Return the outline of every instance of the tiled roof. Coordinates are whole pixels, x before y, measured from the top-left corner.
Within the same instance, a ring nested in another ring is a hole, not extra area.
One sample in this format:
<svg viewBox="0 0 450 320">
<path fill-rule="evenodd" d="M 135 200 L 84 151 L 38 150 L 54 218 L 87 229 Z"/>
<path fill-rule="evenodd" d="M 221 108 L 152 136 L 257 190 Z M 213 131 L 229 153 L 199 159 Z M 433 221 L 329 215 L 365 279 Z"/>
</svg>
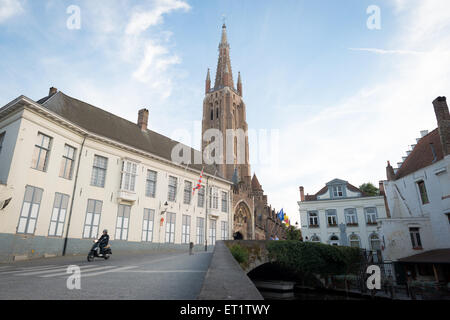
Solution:
<svg viewBox="0 0 450 320">
<path fill-rule="evenodd" d="M 438 129 L 436 129 L 431 132 L 420 139 L 417 144 L 412 151 L 407 157 L 400 167 L 397 171 L 395 177 L 396 180 L 406 176 L 410 174 L 428 166 L 435 162 L 443 159 L 443 150 L 440 138 Z M 434 155 L 430 144 L 434 144 L 433 145 L 435 153 Z"/>
<path fill-rule="evenodd" d="M 152 154 L 166 160 L 172 161 L 171 154 L 173 147 L 180 143 L 151 130 L 142 131 L 138 125 L 134 123 L 101 109 L 84 102 L 68 96 L 61 92 L 58 92 L 49 98 L 47 97 L 37 101 L 44 107 L 71 122 L 90 132 L 110 139 L 126 145 Z M 200 171 L 204 167 L 207 173 L 214 175 L 216 169 L 212 166 L 199 164 L 190 164 L 189 167 Z M 200 151 L 190 148 L 192 162 L 196 153 L 200 153 Z"/>
<path fill-rule="evenodd" d="M 252 187 L 252 191 L 253 190 L 257 191 L 262 190 L 262 187 L 258 180 L 258 177 L 257 179 L 256 174 L 254 174 L 251 182 Z"/>
<path fill-rule="evenodd" d="M 399 262 L 412 263 L 443 263 L 450 264 L 450 249 L 435 249 L 437 250 L 432 250 L 428 251 L 418 254 L 403 258 L 399 259 Z"/>
</svg>

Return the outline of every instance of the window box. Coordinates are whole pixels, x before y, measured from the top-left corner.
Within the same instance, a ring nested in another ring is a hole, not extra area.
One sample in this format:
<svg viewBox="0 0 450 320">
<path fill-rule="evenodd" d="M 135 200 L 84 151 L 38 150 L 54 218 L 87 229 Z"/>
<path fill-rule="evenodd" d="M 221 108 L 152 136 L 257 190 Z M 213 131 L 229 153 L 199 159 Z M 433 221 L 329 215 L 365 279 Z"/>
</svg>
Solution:
<svg viewBox="0 0 450 320">
<path fill-rule="evenodd" d="M 413 250 L 423 250 L 423 248 L 421 247 L 413 247 Z"/>
<path fill-rule="evenodd" d="M 328 224 L 328 227 L 336 227 L 339 225 L 335 224 Z"/>
<path fill-rule="evenodd" d="M 319 225 L 317 224 L 315 225 L 309 225 L 309 228 L 319 228 Z"/>
<path fill-rule="evenodd" d="M 367 222 L 367 225 L 372 226 L 376 226 L 377 224 L 377 222 Z"/>
<path fill-rule="evenodd" d="M 347 226 L 351 227 L 355 227 L 358 226 L 358 223 L 347 223 Z"/>
</svg>

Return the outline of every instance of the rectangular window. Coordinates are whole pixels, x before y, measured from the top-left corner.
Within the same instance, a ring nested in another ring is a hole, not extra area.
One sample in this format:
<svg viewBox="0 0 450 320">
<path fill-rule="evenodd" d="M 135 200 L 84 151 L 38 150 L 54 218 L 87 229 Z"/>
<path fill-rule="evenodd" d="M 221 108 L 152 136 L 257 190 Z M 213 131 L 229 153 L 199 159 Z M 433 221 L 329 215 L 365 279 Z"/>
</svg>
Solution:
<svg viewBox="0 0 450 320">
<path fill-rule="evenodd" d="M 107 166 L 108 159 L 104 157 L 96 155 L 95 154 L 93 168 L 91 179 L 91 185 L 94 186 L 102 187 L 102 189 L 105 185 L 106 174 Z"/>
<path fill-rule="evenodd" d="M 228 240 L 228 223 L 226 221 L 222 221 L 221 224 L 221 230 L 222 240 Z"/>
<path fill-rule="evenodd" d="M 367 222 L 368 225 L 376 225 L 377 223 L 377 213 L 376 208 L 365 208 L 365 210 Z"/>
<path fill-rule="evenodd" d="M 137 164 L 133 162 L 129 161 L 123 161 L 122 166 L 121 187 L 121 189 L 127 191 L 131 192 L 135 192 L 136 179 L 137 173 Z"/>
<path fill-rule="evenodd" d="M 427 192 L 424 181 L 419 181 L 417 183 L 419 190 L 421 198 L 422 204 L 426 204 L 430 202 L 429 201 L 428 197 Z"/>
<path fill-rule="evenodd" d="M 182 220 L 182 243 L 190 243 L 190 233 L 191 217 L 187 215 L 183 215 Z"/>
<path fill-rule="evenodd" d="M 2 132 L 1 134 L 0 132 L 0 155 L 2 150 L 2 149 L 5 136 L 6 132 Z"/>
<path fill-rule="evenodd" d="M 209 202 L 210 208 L 217 209 L 218 209 L 218 190 L 215 188 L 211 187 L 210 190 L 210 197 Z"/>
<path fill-rule="evenodd" d="M 343 195 L 343 187 L 341 186 L 333 186 L 332 189 L 333 189 L 333 193 L 334 197 L 342 197 Z"/>
<path fill-rule="evenodd" d="M 210 245 L 214 245 L 216 241 L 216 220 L 210 220 L 209 238 L 209 243 Z"/>
<path fill-rule="evenodd" d="M 226 213 L 227 211 L 228 213 L 228 193 L 226 192 L 222 192 L 222 212 Z"/>
<path fill-rule="evenodd" d="M 318 213 L 316 212 L 310 212 L 308 213 L 309 219 L 309 227 L 318 227 L 319 225 Z"/>
<path fill-rule="evenodd" d="M 167 213 L 166 228 L 166 232 L 165 239 L 166 243 L 174 243 L 175 241 L 175 230 L 176 214 L 174 213 Z"/>
<path fill-rule="evenodd" d="M 34 234 L 39 211 L 42 198 L 43 190 L 39 188 L 31 186 L 26 186 L 25 194 L 21 212 L 17 229 L 17 233 Z"/>
<path fill-rule="evenodd" d="M 151 170 L 147 170 L 146 189 L 146 196 L 148 197 L 155 198 L 156 194 L 157 173 L 157 172 Z"/>
<path fill-rule="evenodd" d="M 117 220 L 116 224 L 116 228 L 115 239 L 118 240 L 127 240 L 128 238 L 128 231 L 131 207 L 132 206 L 119 204 Z"/>
<path fill-rule="evenodd" d="M 150 209 L 144 209 L 143 229 L 142 230 L 142 241 L 148 242 L 152 242 L 153 238 L 154 219 L 155 211 L 156 210 Z"/>
<path fill-rule="evenodd" d="M 346 224 L 350 226 L 353 226 L 358 225 L 356 209 L 350 208 L 344 210 L 346 220 Z"/>
<path fill-rule="evenodd" d="M 410 228 L 410 233 L 411 241 L 413 249 L 422 249 L 422 245 L 420 235 L 419 228 Z"/>
<path fill-rule="evenodd" d="M 336 210 L 332 209 L 334 210 L 326 210 L 327 220 L 328 226 L 332 226 L 331 227 L 337 226 L 337 215 Z"/>
<path fill-rule="evenodd" d="M 191 202 L 192 184 L 193 183 L 189 181 L 185 181 L 184 191 L 184 195 L 183 202 L 185 204 L 190 204 Z"/>
<path fill-rule="evenodd" d="M 50 153 L 51 145 L 52 138 L 41 133 L 38 133 L 37 139 L 34 150 L 32 161 L 32 168 L 42 171 L 46 171 L 47 170 L 49 154 Z"/>
<path fill-rule="evenodd" d="M 204 244 L 204 218 L 199 218 L 198 216 L 197 221 L 197 244 Z"/>
<path fill-rule="evenodd" d="M 66 179 L 72 179 L 73 168 L 74 166 L 76 149 L 66 144 L 64 150 L 64 154 L 63 154 L 61 166 L 59 176 Z"/>
<path fill-rule="evenodd" d="M 55 193 L 55 197 L 54 201 L 53 210 L 50 223 L 48 236 L 56 236 L 60 237 L 63 235 L 63 231 L 64 227 L 66 214 L 69 200 L 69 196 L 59 193 Z"/>
<path fill-rule="evenodd" d="M 198 188 L 198 207 L 202 207 L 204 206 L 205 196 L 205 189 L 203 185 L 199 190 Z"/>
<path fill-rule="evenodd" d="M 168 193 L 168 200 L 174 202 L 176 201 L 177 186 L 177 182 L 178 180 L 176 177 L 170 176 L 169 175 Z"/>
<path fill-rule="evenodd" d="M 84 228 L 83 233 L 83 238 L 88 238 L 93 239 L 98 237 L 98 231 L 101 213 L 102 209 L 102 201 L 89 199 L 88 201 L 87 210 Z"/>
</svg>

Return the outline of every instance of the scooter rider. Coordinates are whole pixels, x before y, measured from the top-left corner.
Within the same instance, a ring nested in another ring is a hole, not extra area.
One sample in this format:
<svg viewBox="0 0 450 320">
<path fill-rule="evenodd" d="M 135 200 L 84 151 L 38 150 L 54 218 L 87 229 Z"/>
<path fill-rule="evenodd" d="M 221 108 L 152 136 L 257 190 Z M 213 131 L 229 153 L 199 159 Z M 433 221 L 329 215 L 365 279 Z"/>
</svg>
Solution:
<svg viewBox="0 0 450 320">
<path fill-rule="evenodd" d="M 109 242 L 109 238 L 108 231 L 106 228 L 103 232 L 102 236 L 98 239 L 97 244 L 98 242 L 98 247 L 99 249 L 98 254 L 103 253 L 104 249 L 108 244 Z"/>
</svg>

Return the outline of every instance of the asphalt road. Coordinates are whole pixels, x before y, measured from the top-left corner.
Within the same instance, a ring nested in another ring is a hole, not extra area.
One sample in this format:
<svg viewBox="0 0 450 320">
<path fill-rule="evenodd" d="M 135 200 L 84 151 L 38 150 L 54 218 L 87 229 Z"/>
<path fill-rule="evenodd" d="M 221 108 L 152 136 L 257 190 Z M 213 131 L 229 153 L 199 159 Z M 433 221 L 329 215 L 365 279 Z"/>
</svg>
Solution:
<svg viewBox="0 0 450 320">
<path fill-rule="evenodd" d="M 197 252 L 190 256 L 188 253 L 177 253 L 113 254 L 109 261 L 97 258 L 92 262 L 88 263 L 85 256 L 60 257 L 19 262 L 11 264 L 0 264 L 0 300 L 8 299 L 13 300 L 83 300 L 87 299 L 98 300 L 116 299 L 125 300 L 129 299 L 138 300 L 165 300 L 196 299 L 201 289 L 212 256 L 211 252 Z M 68 289 L 67 282 L 71 274 L 66 273 L 70 265 L 77 265 L 81 270 L 80 285 L 81 289 Z"/>
</svg>

